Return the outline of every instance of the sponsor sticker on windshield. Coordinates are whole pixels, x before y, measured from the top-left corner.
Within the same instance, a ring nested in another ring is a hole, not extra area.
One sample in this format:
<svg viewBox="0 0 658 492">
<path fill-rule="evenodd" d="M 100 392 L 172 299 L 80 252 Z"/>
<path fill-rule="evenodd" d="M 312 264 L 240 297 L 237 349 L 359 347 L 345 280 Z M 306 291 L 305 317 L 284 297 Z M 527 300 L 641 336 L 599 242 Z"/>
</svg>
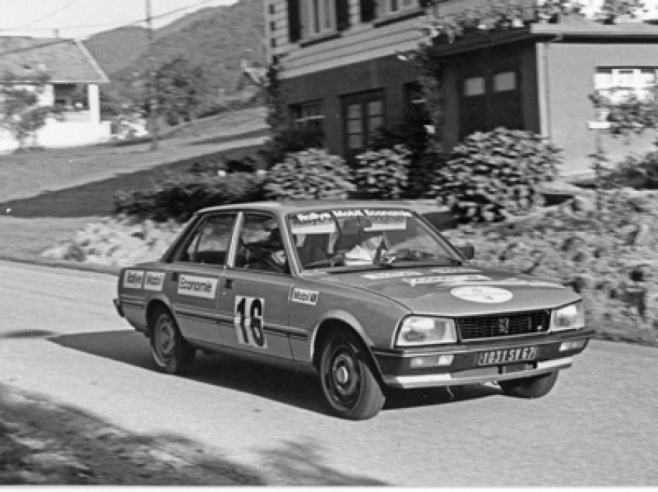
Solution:
<svg viewBox="0 0 658 492">
<path fill-rule="evenodd" d="M 438 276 L 402 279 L 403 281 L 413 286 L 419 285 L 440 284 L 448 284 L 470 282 L 490 281 L 492 278 L 480 275 L 452 275 L 448 276 Z"/>
<path fill-rule="evenodd" d="M 466 301 L 489 304 L 505 303 L 513 298 L 513 293 L 505 289 L 483 286 L 466 286 L 452 289 L 450 293 L 455 297 Z"/>
</svg>

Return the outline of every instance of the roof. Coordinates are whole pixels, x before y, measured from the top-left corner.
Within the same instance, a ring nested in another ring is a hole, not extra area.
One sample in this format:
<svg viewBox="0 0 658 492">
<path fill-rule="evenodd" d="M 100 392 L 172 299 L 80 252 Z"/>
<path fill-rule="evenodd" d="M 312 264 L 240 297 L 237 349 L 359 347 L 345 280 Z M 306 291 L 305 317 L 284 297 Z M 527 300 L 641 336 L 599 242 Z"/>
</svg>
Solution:
<svg viewBox="0 0 658 492">
<path fill-rule="evenodd" d="M 20 79 L 29 80 L 44 72 L 49 75 L 51 83 L 108 83 L 109 79 L 81 42 L 71 39 L 49 38 L 14 37 L 0 37 L 0 76 L 8 71 Z"/>
<path fill-rule="evenodd" d="M 628 23 L 609 25 L 575 16 L 567 16 L 559 23 L 534 23 L 527 25 L 523 28 L 506 30 L 496 29 L 485 31 L 476 31 L 459 38 L 454 43 L 448 43 L 442 38 L 437 38 L 434 43 L 434 53 L 440 57 L 447 57 L 500 45 L 523 42 L 538 42 L 548 40 L 552 42 L 557 42 L 580 38 L 604 41 L 609 44 L 616 42 L 626 42 L 630 39 L 652 42 L 658 42 L 658 26 L 645 23 Z"/>
</svg>

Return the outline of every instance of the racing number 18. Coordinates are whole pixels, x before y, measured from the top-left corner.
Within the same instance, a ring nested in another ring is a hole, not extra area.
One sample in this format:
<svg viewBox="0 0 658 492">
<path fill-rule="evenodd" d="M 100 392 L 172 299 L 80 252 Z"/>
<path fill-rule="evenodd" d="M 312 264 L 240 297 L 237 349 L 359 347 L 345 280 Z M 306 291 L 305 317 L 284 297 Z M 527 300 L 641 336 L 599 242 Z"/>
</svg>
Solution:
<svg viewBox="0 0 658 492">
<path fill-rule="evenodd" d="M 264 300 L 259 298 L 242 297 L 238 296 L 235 302 L 235 316 L 234 320 L 239 343 L 261 348 L 267 348 L 266 340 L 263 330 L 264 304 Z"/>
</svg>

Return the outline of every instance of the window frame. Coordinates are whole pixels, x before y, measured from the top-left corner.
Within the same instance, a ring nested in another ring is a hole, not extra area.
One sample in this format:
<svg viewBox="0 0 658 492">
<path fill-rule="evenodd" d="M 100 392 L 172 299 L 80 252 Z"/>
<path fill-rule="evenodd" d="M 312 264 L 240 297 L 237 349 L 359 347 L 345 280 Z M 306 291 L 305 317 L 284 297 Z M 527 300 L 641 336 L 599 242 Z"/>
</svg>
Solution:
<svg viewBox="0 0 658 492">
<path fill-rule="evenodd" d="M 303 40 L 316 38 L 332 34 L 338 31 L 336 0 L 301 0 L 299 4 L 300 8 L 301 35 Z M 312 27 L 317 22 L 316 28 Z"/>
<path fill-rule="evenodd" d="M 607 98 L 614 103 L 620 103 L 630 95 L 634 95 L 640 99 L 643 99 L 642 94 L 646 97 L 653 98 L 657 97 L 655 91 L 658 86 L 658 66 L 630 66 L 626 67 L 616 66 L 601 66 L 596 68 L 593 78 L 594 88 L 595 92 Z M 621 85 L 623 78 L 622 72 L 628 72 L 632 72 L 631 76 L 632 78 L 630 85 Z M 644 72 L 653 72 L 653 83 L 646 84 L 642 82 Z M 602 75 L 609 73 L 609 84 L 605 85 L 601 84 Z"/>
<path fill-rule="evenodd" d="M 299 128 L 310 128 L 314 126 L 319 127 L 324 133 L 326 122 L 326 114 L 324 106 L 324 102 L 322 99 L 315 100 L 289 105 L 290 117 L 294 127 Z M 316 108 L 319 109 L 318 114 L 312 115 L 314 114 L 305 115 L 304 111 L 312 108 Z"/>
<path fill-rule="evenodd" d="M 214 267 L 225 268 L 228 264 L 230 253 L 234 242 L 237 223 L 238 223 L 238 211 L 225 211 L 223 212 L 209 213 L 199 217 L 199 219 L 191 223 L 189 228 L 181 235 L 174 248 L 166 253 L 164 259 L 165 263 L 192 265 L 202 265 Z M 207 225 L 208 221 L 216 217 L 223 217 L 232 218 L 233 222 L 229 236 L 229 241 L 225 253 L 224 264 L 203 263 L 190 260 L 185 261 L 180 259 L 189 249 L 192 243 L 196 243 L 194 250 L 198 251 L 199 242 L 203 234 L 203 229 Z"/>
</svg>

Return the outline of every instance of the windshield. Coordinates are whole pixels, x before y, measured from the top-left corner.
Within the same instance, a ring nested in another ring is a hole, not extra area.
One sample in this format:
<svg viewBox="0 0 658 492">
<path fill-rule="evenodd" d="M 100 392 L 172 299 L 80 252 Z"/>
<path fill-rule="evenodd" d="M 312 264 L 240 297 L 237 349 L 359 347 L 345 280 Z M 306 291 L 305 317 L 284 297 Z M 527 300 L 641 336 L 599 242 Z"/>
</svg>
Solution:
<svg viewBox="0 0 658 492">
<path fill-rule="evenodd" d="M 420 265 L 441 265 L 460 264 L 462 260 L 447 241 L 429 227 L 414 213 L 405 209 L 391 208 L 356 208 L 340 209 L 336 208 L 289 214 L 288 223 L 300 264 L 304 271 L 320 269 L 333 272 L 379 268 L 393 268 L 399 266 Z"/>
</svg>

